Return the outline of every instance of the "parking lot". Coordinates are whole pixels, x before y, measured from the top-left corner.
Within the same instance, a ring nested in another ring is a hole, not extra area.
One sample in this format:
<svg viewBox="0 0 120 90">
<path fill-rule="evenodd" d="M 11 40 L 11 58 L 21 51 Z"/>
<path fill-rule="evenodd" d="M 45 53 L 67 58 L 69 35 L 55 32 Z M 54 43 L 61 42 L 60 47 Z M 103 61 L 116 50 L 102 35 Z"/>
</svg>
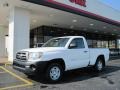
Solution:
<svg viewBox="0 0 120 90">
<path fill-rule="evenodd" d="M 46 83 L 48 82 L 44 80 L 40 74 L 39 77 L 31 77 L 33 78 L 28 77 L 22 73 L 15 70 L 13 70 L 11 65 L 5 65 L 7 66 L 1 65 L 0 68 L 0 90 L 42 90 L 40 89 L 45 90 L 120 90 L 120 60 L 112 60 L 114 61 L 109 61 L 105 70 L 101 73 L 96 73 L 91 69 L 84 69 L 73 71 L 66 72 L 61 82 L 54 84 Z"/>
</svg>

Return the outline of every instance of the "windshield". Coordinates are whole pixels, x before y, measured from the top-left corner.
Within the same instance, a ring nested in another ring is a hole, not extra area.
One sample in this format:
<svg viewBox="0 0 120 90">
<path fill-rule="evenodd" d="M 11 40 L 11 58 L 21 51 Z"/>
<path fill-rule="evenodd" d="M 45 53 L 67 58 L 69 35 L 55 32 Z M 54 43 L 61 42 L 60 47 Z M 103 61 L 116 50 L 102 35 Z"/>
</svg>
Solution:
<svg viewBox="0 0 120 90">
<path fill-rule="evenodd" d="M 42 47 L 65 47 L 66 43 L 68 42 L 69 38 L 54 38 L 56 39 L 52 39 L 45 43 Z"/>
</svg>

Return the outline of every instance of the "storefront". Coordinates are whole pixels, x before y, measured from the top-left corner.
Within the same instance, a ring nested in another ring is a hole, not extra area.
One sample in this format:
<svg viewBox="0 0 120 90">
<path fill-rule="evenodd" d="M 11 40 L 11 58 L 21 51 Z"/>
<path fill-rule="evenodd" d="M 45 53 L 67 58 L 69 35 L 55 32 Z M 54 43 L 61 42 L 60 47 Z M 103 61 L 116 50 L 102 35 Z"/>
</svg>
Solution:
<svg viewBox="0 0 120 90">
<path fill-rule="evenodd" d="M 117 38 L 115 36 L 103 34 L 99 34 L 93 33 L 82 31 L 71 29 L 60 28 L 51 26 L 52 27 L 48 26 L 40 26 L 42 27 L 38 27 L 32 30 L 31 29 L 30 38 L 30 45 L 31 49 L 33 47 L 40 47 L 41 45 L 42 44 L 49 40 L 50 39 L 54 37 L 67 36 L 84 36 L 86 38 L 90 48 L 108 48 L 113 49 L 117 48 L 117 40 L 116 42 Z"/>
<path fill-rule="evenodd" d="M 1 51 L 0 52 L 0 57 L 3 57 L 8 56 L 8 61 L 12 61 L 15 57 L 16 52 L 22 49 L 33 47 L 38 47 L 42 45 L 44 43 L 51 38 L 55 37 L 64 36 L 74 36 L 79 35 L 84 36 L 87 40 L 90 48 L 103 48 L 118 49 L 120 46 L 120 12 L 102 3 L 98 0 L 1 0 L 0 3 L 0 14 L 1 12 L 0 21 L 0 43 L 1 41 L 0 47 Z"/>
</svg>

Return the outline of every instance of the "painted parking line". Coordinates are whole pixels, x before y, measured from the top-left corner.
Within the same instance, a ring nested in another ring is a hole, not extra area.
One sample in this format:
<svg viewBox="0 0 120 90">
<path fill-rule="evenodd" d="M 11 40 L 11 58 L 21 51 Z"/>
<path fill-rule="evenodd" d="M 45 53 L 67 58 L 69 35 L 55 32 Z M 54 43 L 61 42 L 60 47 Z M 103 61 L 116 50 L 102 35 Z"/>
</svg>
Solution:
<svg viewBox="0 0 120 90">
<path fill-rule="evenodd" d="M 13 89 L 22 87 L 31 86 L 28 84 L 24 84 L 20 85 L 10 86 L 9 87 L 1 88 L 0 89 L 1 90 Z"/>
<path fill-rule="evenodd" d="M 25 84 L 18 85 L 12 86 L 1 88 L 0 89 L 0 90 L 4 90 L 9 89 L 18 88 L 22 87 L 29 86 L 33 85 L 33 83 L 23 78 L 12 72 L 1 66 L 0 67 L 0 68 L 14 77 L 20 80 L 21 82 L 22 80 Z"/>
</svg>

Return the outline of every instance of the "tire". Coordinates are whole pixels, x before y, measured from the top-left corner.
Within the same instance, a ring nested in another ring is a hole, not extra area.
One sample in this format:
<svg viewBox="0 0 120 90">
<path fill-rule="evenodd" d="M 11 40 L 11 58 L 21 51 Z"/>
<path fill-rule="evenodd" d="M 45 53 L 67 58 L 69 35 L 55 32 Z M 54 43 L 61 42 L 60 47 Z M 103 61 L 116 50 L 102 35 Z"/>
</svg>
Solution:
<svg viewBox="0 0 120 90">
<path fill-rule="evenodd" d="M 97 72 L 102 72 L 105 66 L 105 65 L 104 61 L 100 58 L 98 58 L 94 67 Z"/>
<path fill-rule="evenodd" d="M 46 72 L 46 79 L 50 81 L 48 82 L 54 83 L 60 81 L 62 77 L 63 73 L 63 69 L 61 65 L 56 63 L 52 63 L 54 64 L 50 64 L 47 69 Z"/>
<path fill-rule="evenodd" d="M 30 75 L 26 74 L 28 78 L 32 78 L 36 76 L 34 75 Z"/>
</svg>

